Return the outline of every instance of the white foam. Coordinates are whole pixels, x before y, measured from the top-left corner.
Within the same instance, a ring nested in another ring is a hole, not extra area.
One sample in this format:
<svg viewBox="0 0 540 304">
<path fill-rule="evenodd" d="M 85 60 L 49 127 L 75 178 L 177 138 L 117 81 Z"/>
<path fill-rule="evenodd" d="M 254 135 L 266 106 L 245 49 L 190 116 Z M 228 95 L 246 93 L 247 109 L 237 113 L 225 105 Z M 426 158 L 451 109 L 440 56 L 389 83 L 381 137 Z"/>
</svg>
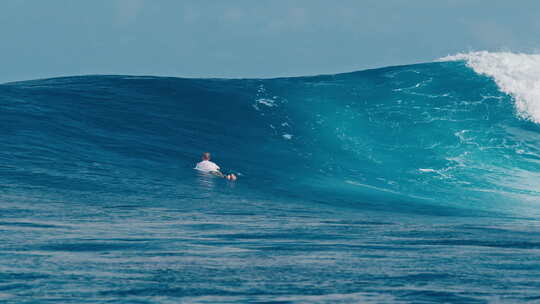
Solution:
<svg viewBox="0 0 540 304">
<path fill-rule="evenodd" d="M 472 68 L 475 72 L 492 77 L 500 89 L 514 98 L 516 111 L 520 117 L 530 120 L 536 123 L 540 123 L 540 55 L 534 54 L 522 54 L 506 52 L 500 52 L 494 53 L 483 51 L 445 57 L 440 59 L 442 61 L 448 61 L 465 60 L 468 66 Z"/>
<path fill-rule="evenodd" d="M 282 136 L 284 139 L 291 140 L 293 136 L 294 135 L 288 134 L 283 134 Z"/>
<path fill-rule="evenodd" d="M 276 106 L 275 101 L 271 99 L 263 98 L 261 98 L 257 100 L 258 103 L 264 105 L 268 107 L 272 107 Z"/>
</svg>

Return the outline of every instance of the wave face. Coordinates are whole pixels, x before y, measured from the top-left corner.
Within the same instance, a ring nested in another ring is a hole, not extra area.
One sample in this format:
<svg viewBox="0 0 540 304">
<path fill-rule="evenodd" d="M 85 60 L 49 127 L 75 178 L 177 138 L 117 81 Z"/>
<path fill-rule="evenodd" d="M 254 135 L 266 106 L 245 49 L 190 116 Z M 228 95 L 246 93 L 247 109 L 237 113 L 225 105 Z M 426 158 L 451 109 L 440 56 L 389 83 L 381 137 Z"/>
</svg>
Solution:
<svg viewBox="0 0 540 304">
<path fill-rule="evenodd" d="M 446 58 L 439 62 L 386 68 L 334 75 L 270 79 L 192 79 L 153 77 L 107 76 L 70 77 L 0 84 L 1 127 L 0 178 L 5 219 L 0 225 L 4 230 L 27 233 L 4 237 L 7 259 L 25 269 L 4 265 L 2 270 L 21 282 L 31 280 L 37 287 L 64 271 L 100 292 L 90 295 L 75 283 L 59 286 L 67 294 L 55 294 L 59 299 L 75 293 L 95 299 L 112 300 L 130 296 L 132 300 L 161 296 L 198 302 L 257 301 L 272 299 L 288 302 L 385 301 L 412 300 L 466 302 L 498 299 L 479 296 L 483 292 L 504 298 L 505 292 L 489 289 L 497 283 L 492 268 L 483 269 L 482 252 L 470 253 L 479 270 L 492 279 L 466 295 L 450 292 L 448 287 L 460 285 L 447 276 L 470 261 L 457 262 L 442 274 L 428 273 L 444 256 L 423 252 L 435 264 L 415 266 L 426 271 L 412 275 L 392 266 L 404 263 L 391 252 L 446 246 L 515 249 L 538 248 L 519 228 L 496 231 L 487 226 L 469 228 L 467 220 L 456 226 L 436 226 L 430 216 L 476 217 L 475 221 L 500 214 L 527 217 L 537 215 L 540 192 L 540 62 L 538 56 L 497 53 L 471 53 Z M 235 184 L 198 174 L 193 168 L 203 151 L 210 151 L 220 166 L 241 176 Z M 293 253 L 310 251 L 345 257 L 351 262 L 338 274 L 327 271 L 323 260 L 311 260 Z M 393 260 L 372 260 L 374 271 L 366 277 L 358 277 L 354 270 L 364 264 L 348 254 L 352 248 L 380 258 L 392 256 Z M 397 289 L 396 281 L 420 286 L 433 279 L 442 281 L 437 292 Z M 357 234 L 364 230 L 382 237 L 382 242 L 359 245 Z M 351 287 L 346 281 L 374 282 L 379 293 Z M 292 259 L 300 264 L 267 264 L 270 256 Z M 334 288 L 312 280 L 336 275 Z M 288 266 L 298 278 L 278 282 Z M 235 258 L 242 255 L 255 268 L 241 268 Z M 474 239 L 446 239 L 450 235 L 470 235 Z M 375 275 L 382 267 L 396 276 Z M 370 221 L 358 221 L 354 214 L 369 215 Z M 506 242 L 490 241 L 499 231 Z M 251 286 L 252 290 L 234 287 L 239 281 Z M 22 294 L 25 287 L 13 286 L 13 294 Z M 143 266 L 138 274 L 126 264 Z M 51 264 L 31 264 L 46 257 Z M 297 279 L 312 283 L 305 286 L 292 283 Z M 180 251 L 165 251 L 163 243 Z M 95 267 L 103 262 L 111 271 Z M 385 236 L 387 224 L 394 234 Z M 169 286 L 155 285 L 163 281 L 171 282 Z M 152 255 L 160 261 L 150 265 Z M 131 273 L 144 279 L 129 279 Z M 331 249 L 325 247 L 329 242 L 337 245 Z M 265 233 L 251 234 L 255 228 Z"/>
<path fill-rule="evenodd" d="M 245 182 L 258 186 L 264 180 L 263 190 L 278 190 L 286 194 L 322 193 L 354 197 L 356 201 L 407 202 L 466 205 L 475 208 L 487 208 L 498 202 L 535 201 L 539 194 L 540 173 L 540 127 L 536 124 L 540 119 L 540 98 L 537 94 L 540 75 L 539 60 L 521 55 L 488 54 L 456 55 L 457 59 L 466 58 L 475 71 L 494 77 L 495 81 L 474 72 L 463 61 L 434 63 L 379 69 L 338 75 L 262 80 L 203 80 L 167 78 L 97 76 L 60 78 L 7 84 L 0 87 L 4 121 L 1 135 L 4 163 L 10 174 L 4 175 L 4 184 L 19 186 L 47 186 L 63 189 L 97 189 L 109 193 L 120 193 L 142 187 L 130 179 L 139 175 L 143 184 L 148 177 L 183 184 L 194 174 L 191 169 L 202 151 L 212 151 L 217 162 L 241 174 Z M 103 189 L 103 181 L 111 184 L 114 189 Z"/>
</svg>

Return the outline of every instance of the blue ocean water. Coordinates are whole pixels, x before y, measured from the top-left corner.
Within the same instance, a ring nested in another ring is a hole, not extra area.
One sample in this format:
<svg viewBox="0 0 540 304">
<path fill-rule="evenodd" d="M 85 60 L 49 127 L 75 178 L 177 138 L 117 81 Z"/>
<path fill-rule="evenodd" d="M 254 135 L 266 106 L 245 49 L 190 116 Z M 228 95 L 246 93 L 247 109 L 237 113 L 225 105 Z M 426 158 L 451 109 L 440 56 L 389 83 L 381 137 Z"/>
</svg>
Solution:
<svg viewBox="0 0 540 304">
<path fill-rule="evenodd" d="M 535 107 L 528 98 L 500 85 L 506 83 L 484 71 L 479 74 L 468 61 L 460 60 L 393 67 L 334 75 L 269 79 L 197 79 L 121 76 L 78 76 L 0 84 L 0 301 L 7 303 L 499 303 L 540 302 L 540 126 L 535 120 Z M 236 183 L 198 173 L 192 168 L 205 150 L 225 171 L 240 174 Z"/>
</svg>

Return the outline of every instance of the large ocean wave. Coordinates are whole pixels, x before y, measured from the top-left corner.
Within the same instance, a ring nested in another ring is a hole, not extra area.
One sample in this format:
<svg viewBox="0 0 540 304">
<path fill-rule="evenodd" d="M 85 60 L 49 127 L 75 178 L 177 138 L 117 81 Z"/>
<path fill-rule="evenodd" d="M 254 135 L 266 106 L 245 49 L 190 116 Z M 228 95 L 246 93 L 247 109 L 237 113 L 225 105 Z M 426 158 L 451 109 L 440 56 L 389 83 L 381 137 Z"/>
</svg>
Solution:
<svg viewBox="0 0 540 304">
<path fill-rule="evenodd" d="M 187 185 L 195 173 L 191 169 L 202 151 L 212 151 L 217 162 L 242 176 L 240 183 L 247 183 L 261 191 L 303 196 L 352 197 L 356 205 L 373 201 L 465 206 L 475 208 L 500 208 L 500 204 L 537 201 L 540 178 L 540 126 L 540 98 L 539 94 L 540 62 L 539 56 L 507 53 L 472 53 L 445 58 L 442 62 L 393 67 L 342 74 L 292 78 L 235 80 L 110 76 L 69 77 L 11 83 L 0 86 L 0 100 L 3 110 L 1 137 L 4 168 L 3 184 L 23 187 L 48 185 L 68 190 L 96 189 L 111 193 L 122 192 L 131 187 L 139 191 L 149 179 Z"/>
</svg>

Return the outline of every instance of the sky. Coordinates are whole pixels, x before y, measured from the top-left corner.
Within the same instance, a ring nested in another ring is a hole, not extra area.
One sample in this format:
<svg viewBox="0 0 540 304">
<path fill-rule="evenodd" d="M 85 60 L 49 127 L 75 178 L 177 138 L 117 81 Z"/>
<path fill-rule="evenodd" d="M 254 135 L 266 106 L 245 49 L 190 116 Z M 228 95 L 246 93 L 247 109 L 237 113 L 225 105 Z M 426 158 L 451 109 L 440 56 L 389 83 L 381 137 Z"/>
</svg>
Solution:
<svg viewBox="0 0 540 304">
<path fill-rule="evenodd" d="M 428 62 L 438 58 L 462 52 L 487 50 L 538 53 L 540 49 L 540 1 L 534 0 L 334 0 L 98 0 L 86 1 L 64 0 L 1 0 L 0 8 L 0 83 L 4 82 L 61 76 L 96 74 L 147 75 L 191 77 L 261 78 L 339 73 L 386 66 Z"/>
</svg>

